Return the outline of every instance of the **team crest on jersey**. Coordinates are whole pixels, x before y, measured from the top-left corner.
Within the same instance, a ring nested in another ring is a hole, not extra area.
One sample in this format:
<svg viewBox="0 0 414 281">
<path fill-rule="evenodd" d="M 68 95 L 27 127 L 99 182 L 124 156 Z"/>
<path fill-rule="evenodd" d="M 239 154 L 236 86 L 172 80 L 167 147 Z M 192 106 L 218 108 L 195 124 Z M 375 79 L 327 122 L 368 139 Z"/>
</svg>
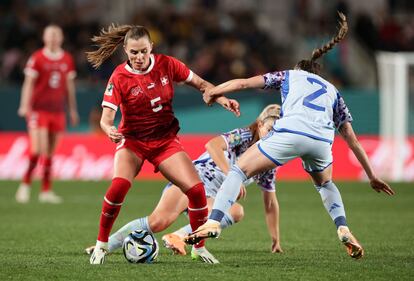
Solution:
<svg viewBox="0 0 414 281">
<path fill-rule="evenodd" d="M 137 86 L 133 88 L 132 87 L 131 91 L 130 91 L 133 96 L 137 96 L 138 94 L 143 93 L 143 92 L 140 86 Z"/>
<path fill-rule="evenodd" d="M 241 143 L 241 138 L 240 134 L 231 134 L 230 136 L 229 134 L 228 142 L 231 144 L 236 145 Z"/>
<path fill-rule="evenodd" d="M 164 86 L 168 84 L 169 83 L 168 76 L 164 76 L 160 78 L 162 85 L 163 86 Z"/>
<path fill-rule="evenodd" d="M 105 95 L 110 96 L 112 96 L 113 88 L 114 86 L 112 82 L 109 82 L 109 83 L 105 92 Z"/>
</svg>

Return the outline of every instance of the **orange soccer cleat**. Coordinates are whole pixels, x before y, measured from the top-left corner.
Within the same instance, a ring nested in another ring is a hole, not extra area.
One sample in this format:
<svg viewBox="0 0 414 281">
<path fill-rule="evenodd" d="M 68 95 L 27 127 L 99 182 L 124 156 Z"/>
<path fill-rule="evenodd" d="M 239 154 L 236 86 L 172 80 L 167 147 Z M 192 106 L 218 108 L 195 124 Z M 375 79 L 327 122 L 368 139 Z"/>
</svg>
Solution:
<svg viewBox="0 0 414 281">
<path fill-rule="evenodd" d="M 162 241 L 164 242 L 164 246 L 169 249 L 171 249 L 174 253 L 175 254 L 182 255 L 186 255 L 185 244 L 183 240 L 183 238 L 176 234 L 172 233 L 168 234 L 167 234 L 162 237 Z"/>
<path fill-rule="evenodd" d="M 360 243 L 358 241 L 353 235 L 350 231 L 348 227 L 344 226 L 340 226 L 337 231 L 339 240 L 342 242 L 347 249 L 349 256 L 355 259 L 363 258 L 364 254 L 364 250 Z"/>
</svg>

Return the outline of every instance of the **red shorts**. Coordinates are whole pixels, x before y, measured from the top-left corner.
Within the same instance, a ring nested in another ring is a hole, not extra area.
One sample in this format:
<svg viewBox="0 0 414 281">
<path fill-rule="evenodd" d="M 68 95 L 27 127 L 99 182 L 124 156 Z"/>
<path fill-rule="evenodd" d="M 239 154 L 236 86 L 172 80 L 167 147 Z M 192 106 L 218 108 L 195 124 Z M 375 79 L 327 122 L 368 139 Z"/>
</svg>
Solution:
<svg viewBox="0 0 414 281">
<path fill-rule="evenodd" d="M 177 136 L 172 136 L 172 137 L 164 139 L 148 141 L 142 141 L 134 139 L 126 138 L 121 141 L 116 148 L 117 151 L 124 148 L 128 148 L 138 156 L 142 161 L 148 160 L 155 168 L 155 172 L 159 171 L 158 170 L 158 166 L 165 160 L 174 154 L 179 152 L 184 151 L 184 149 Z"/>
<path fill-rule="evenodd" d="M 33 111 L 28 114 L 26 121 L 28 129 L 46 128 L 51 132 L 60 132 L 65 131 L 66 127 L 66 118 L 64 112 L 58 112 L 58 113 L 42 111 Z"/>
</svg>

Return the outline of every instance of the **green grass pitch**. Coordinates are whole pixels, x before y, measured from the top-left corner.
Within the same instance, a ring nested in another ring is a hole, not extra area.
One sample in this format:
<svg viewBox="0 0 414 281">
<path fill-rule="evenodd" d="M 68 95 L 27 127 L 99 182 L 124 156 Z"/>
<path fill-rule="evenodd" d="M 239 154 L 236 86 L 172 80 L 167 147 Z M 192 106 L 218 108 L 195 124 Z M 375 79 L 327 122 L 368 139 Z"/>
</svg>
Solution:
<svg viewBox="0 0 414 281">
<path fill-rule="evenodd" d="M 137 265 L 126 262 L 121 251 L 110 255 L 103 266 L 91 266 L 87 255 L 82 252 L 85 247 L 94 244 L 96 238 L 101 204 L 108 182 L 77 182 L 71 181 L 55 183 L 56 192 L 64 197 L 64 205 L 48 205 L 37 203 L 39 184 L 35 182 L 31 202 L 26 205 L 20 205 L 13 201 L 18 182 L 2 181 L 0 185 L 0 280 L 291 280 L 414 280 L 414 184 L 392 184 L 397 194 L 392 197 L 374 192 L 366 183 L 338 182 L 346 208 L 349 226 L 365 248 L 366 254 L 363 259 L 356 261 L 349 258 L 337 238 L 335 228 L 323 207 L 319 196 L 310 182 L 278 182 L 278 195 L 281 211 L 281 241 L 284 254 L 270 254 L 270 243 L 264 219 L 261 195 L 257 187 L 249 187 L 247 199 L 241 202 L 245 208 L 245 219 L 240 223 L 224 231 L 219 239 L 208 241 L 207 247 L 221 261 L 220 265 L 209 265 L 191 260 L 190 256 L 174 256 L 162 246 L 157 263 L 149 265 Z M 130 220 L 149 214 L 159 199 L 164 183 L 136 181 L 129 193 L 114 229 L 118 228 Z M 183 215 L 168 231 L 172 231 L 187 222 Z M 163 232 L 155 235 L 160 242 Z"/>
</svg>

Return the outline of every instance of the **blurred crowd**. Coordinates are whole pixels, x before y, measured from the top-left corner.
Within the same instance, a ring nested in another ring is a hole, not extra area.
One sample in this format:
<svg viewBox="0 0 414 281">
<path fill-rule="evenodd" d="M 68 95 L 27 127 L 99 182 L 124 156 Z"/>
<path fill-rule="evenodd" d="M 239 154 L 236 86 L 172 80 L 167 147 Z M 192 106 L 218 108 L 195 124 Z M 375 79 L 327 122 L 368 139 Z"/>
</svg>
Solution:
<svg viewBox="0 0 414 281">
<path fill-rule="evenodd" d="M 142 9 L 127 12 L 128 18 L 117 23 L 137 24 L 146 26 L 151 32 L 155 46 L 155 51 L 177 57 L 189 65 L 196 73 L 213 82 L 220 82 L 237 77 L 244 77 L 262 73 L 270 70 L 291 68 L 302 56 L 309 56 L 312 49 L 327 41 L 334 34 L 336 26 L 336 9 L 345 12 L 350 20 L 351 29 L 347 41 L 327 56 L 324 63 L 328 77 L 345 86 L 352 84 L 349 72 L 345 66 L 351 62 L 347 59 L 348 41 L 352 39 L 362 47 L 368 55 L 377 50 L 402 51 L 414 51 L 414 32 L 413 1 L 384 0 L 386 9 L 380 14 L 353 11 L 347 1 L 316 1 L 320 5 L 320 9 L 315 9 L 315 1 L 311 0 L 279 1 L 240 1 L 240 8 L 223 9 L 219 0 L 158 0 L 158 5 L 143 5 Z M 85 51 L 93 49 L 90 38 L 112 22 L 105 17 L 105 9 L 102 5 L 108 1 L 81 0 L 73 1 L 60 0 L 58 5 L 52 5 L 54 1 L 4 0 L 0 2 L 0 24 L 1 28 L 0 47 L 0 82 L 5 83 L 20 83 L 23 79 L 23 69 L 29 55 L 42 45 L 41 34 L 43 27 L 50 23 L 56 23 L 65 30 L 65 49 L 74 55 L 80 83 L 98 83 L 108 78 L 116 64 L 124 59 L 121 51 L 97 71 L 93 70 L 86 60 Z M 272 3 L 289 5 L 288 9 L 274 10 L 282 14 L 272 16 L 273 10 L 266 11 L 266 7 Z M 254 9 L 250 2 L 264 5 Z M 398 12 L 401 7 L 408 9 L 404 13 Z M 283 35 L 286 40 L 281 40 L 279 35 Z M 376 64 L 373 57 L 371 63 Z M 140 1 L 144 3 L 152 1 Z"/>
</svg>

